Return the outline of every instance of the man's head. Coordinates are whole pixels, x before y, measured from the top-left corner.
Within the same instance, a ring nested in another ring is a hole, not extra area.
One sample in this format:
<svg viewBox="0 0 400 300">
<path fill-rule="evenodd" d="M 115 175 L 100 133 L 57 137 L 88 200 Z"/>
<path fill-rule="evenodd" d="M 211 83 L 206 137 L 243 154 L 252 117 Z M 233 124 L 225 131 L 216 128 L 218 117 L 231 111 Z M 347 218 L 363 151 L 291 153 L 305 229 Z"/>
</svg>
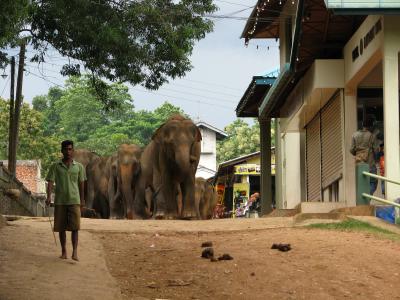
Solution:
<svg viewBox="0 0 400 300">
<path fill-rule="evenodd" d="M 371 129 L 373 126 L 373 119 L 371 118 L 366 118 L 363 122 L 363 128 Z"/>
<path fill-rule="evenodd" d="M 64 159 L 72 159 L 73 157 L 74 150 L 73 141 L 69 140 L 64 140 L 66 141 L 62 141 L 61 146 L 61 150 Z"/>
</svg>

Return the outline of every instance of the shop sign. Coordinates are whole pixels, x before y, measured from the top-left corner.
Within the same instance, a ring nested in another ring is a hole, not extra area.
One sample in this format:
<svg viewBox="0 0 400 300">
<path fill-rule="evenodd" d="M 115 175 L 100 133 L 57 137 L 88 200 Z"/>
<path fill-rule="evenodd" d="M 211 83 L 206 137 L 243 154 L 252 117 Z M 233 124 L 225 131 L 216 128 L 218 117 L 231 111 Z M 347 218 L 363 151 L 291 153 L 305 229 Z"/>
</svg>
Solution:
<svg viewBox="0 0 400 300">
<path fill-rule="evenodd" d="M 364 51 L 368 46 L 374 39 L 378 33 L 382 30 L 382 23 L 380 18 L 372 27 L 367 33 L 365 36 L 360 39 L 359 45 L 358 45 L 353 49 L 352 54 L 352 60 L 353 62 L 359 57 L 363 54 Z"/>
<path fill-rule="evenodd" d="M 260 165 L 254 164 L 240 164 L 242 165 L 237 165 L 233 168 L 235 168 L 235 174 L 238 175 L 252 175 L 252 174 L 256 175 L 260 175 L 261 171 Z"/>
</svg>

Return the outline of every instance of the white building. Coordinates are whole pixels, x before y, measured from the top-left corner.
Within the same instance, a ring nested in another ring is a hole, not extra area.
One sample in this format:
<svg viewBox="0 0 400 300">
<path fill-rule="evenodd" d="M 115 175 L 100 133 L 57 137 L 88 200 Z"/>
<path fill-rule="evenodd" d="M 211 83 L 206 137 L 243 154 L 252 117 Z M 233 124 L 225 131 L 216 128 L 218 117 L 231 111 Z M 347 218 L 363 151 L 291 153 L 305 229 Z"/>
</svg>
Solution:
<svg viewBox="0 0 400 300">
<path fill-rule="evenodd" d="M 196 177 L 202 177 L 206 179 L 211 177 L 215 175 L 216 171 L 217 164 L 216 159 L 216 144 L 217 140 L 221 140 L 227 137 L 227 135 L 224 131 L 220 130 L 213 126 L 202 121 L 197 121 L 196 124 L 200 130 L 202 135 L 201 148 L 201 152 L 200 161 L 196 173 Z"/>
</svg>

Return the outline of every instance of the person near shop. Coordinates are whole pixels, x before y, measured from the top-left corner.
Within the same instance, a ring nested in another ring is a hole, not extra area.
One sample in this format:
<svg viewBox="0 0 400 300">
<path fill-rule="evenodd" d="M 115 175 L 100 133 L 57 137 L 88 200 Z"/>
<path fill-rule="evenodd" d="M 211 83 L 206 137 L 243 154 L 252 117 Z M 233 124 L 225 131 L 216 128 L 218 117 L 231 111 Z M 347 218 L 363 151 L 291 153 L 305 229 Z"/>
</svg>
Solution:
<svg viewBox="0 0 400 300">
<path fill-rule="evenodd" d="M 381 143 L 379 149 L 378 157 L 379 163 L 380 175 L 384 177 L 385 175 L 384 158 L 384 143 Z M 383 195 L 385 195 L 385 183 L 382 179 L 381 181 L 381 190 Z"/>
<path fill-rule="evenodd" d="M 363 123 L 362 129 L 361 129 L 352 134 L 352 142 L 350 150 L 351 154 L 355 156 L 356 163 L 367 163 L 369 166 L 369 172 L 373 174 L 377 174 L 376 159 L 376 154 L 378 150 L 376 146 L 377 142 L 376 135 L 372 133 L 373 122 L 371 118 L 367 118 Z M 370 177 L 370 194 L 373 195 L 377 187 L 377 179 Z"/>
<path fill-rule="evenodd" d="M 83 165 L 73 160 L 73 156 L 74 150 L 73 141 L 68 140 L 61 142 L 61 151 L 64 157 L 60 161 L 53 163 L 50 168 L 46 180 L 48 180 L 46 205 L 50 205 L 51 196 L 54 184 L 55 185 L 54 214 L 54 232 L 59 232 L 59 236 L 62 252 L 60 258 L 67 259 L 66 242 L 66 231 L 71 231 L 71 239 L 73 248 L 72 259 L 78 261 L 78 255 L 77 251 L 78 241 L 78 232 L 80 229 L 80 224 L 81 210 L 84 205 L 84 182 L 86 179 L 85 171 Z"/>
</svg>

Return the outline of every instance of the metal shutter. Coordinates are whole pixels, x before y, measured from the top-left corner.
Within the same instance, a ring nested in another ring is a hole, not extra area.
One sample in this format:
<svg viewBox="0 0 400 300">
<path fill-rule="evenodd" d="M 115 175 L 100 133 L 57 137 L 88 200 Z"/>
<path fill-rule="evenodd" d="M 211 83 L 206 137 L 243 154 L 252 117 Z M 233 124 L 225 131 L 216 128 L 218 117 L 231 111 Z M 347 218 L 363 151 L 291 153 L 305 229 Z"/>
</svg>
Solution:
<svg viewBox="0 0 400 300">
<path fill-rule="evenodd" d="M 340 93 L 338 95 L 329 101 L 321 110 L 321 140 L 322 180 L 322 188 L 324 189 L 336 181 L 341 178 L 343 165 L 342 140 L 341 111 Z"/>
<path fill-rule="evenodd" d="M 320 115 L 318 114 L 306 127 L 306 159 L 307 181 L 307 201 L 321 201 L 321 155 L 320 132 Z"/>
</svg>

